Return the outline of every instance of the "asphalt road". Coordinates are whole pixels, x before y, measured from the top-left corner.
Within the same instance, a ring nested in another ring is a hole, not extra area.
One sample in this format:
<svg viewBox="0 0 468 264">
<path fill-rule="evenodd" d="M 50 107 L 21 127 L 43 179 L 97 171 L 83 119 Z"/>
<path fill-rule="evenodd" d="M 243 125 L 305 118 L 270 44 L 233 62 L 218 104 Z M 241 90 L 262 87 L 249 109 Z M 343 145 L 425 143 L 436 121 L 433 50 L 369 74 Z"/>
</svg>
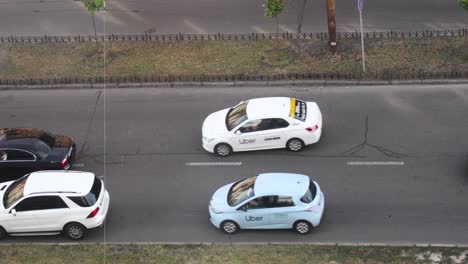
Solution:
<svg viewBox="0 0 468 264">
<path fill-rule="evenodd" d="M 102 11 L 95 13 L 98 33 L 117 34 L 156 33 L 229 33 L 276 32 L 275 20 L 264 17 L 263 0 L 148 0 L 107 0 L 106 12 Z M 91 17 L 78 0 L 0 0 L 0 35 L 60 35 L 93 34 L 93 26 Z M 458 6 L 456 0 L 378 0 L 368 1 L 364 0 L 364 31 L 391 31 L 438 30 L 468 28 L 468 14 Z M 306 1 L 302 32 L 323 32 L 327 30 L 326 7 L 326 0 L 314 1 Z M 357 9 L 357 0 L 336 0 L 336 15 L 337 31 L 359 31 L 359 15 Z M 301 0 L 285 0 L 286 8 L 279 18 L 280 31 L 296 32 L 298 25 L 298 14 L 302 7 Z"/>
<path fill-rule="evenodd" d="M 307 88 L 282 87 L 274 88 L 175 88 L 83 90 L 0 91 L 0 122 L 2 127 L 38 127 L 74 136 L 78 145 L 78 159 L 75 169 L 95 172 L 103 176 L 111 196 L 111 205 L 107 223 L 103 229 L 92 231 L 86 241 L 131 242 L 299 242 L 307 241 L 324 242 L 396 242 L 429 243 L 468 243 L 468 173 L 464 168 L 468 146 L 466 137 L 468 126 L 468 87 L 464 85 L 438 86 L 339 87 Z M 301 236 L 288 230 L 276 231 L 244 231 L 232 236 L 225 235 L 210 225 L 207 204 L 213 192 L 221 185 L 262 172 L 294 172 L 307 174 L 320 183 L 326 197 L 326 211 L 322 224 L 309 235 Z M 205 152 L 201 146 L 201 124 L 207 114 L 245 99 L 265 96 L 290 96 L 319 102 L 324 118 L 323 140 L 300 153 L 290 153 L 284 150 L 238 153 L 224 159 Z M 59 236 L 47 237 L 20 237 L 7 239 L 2 242 L 52 242 L 69 241 Z M 192 162 L 242 162 L 237 166 L 186 166 Z M 392 162 L 393 165 L 373 165 L 369 162 Z M 360 165 L 352 162 L 367 162 Z"/>
</svg>

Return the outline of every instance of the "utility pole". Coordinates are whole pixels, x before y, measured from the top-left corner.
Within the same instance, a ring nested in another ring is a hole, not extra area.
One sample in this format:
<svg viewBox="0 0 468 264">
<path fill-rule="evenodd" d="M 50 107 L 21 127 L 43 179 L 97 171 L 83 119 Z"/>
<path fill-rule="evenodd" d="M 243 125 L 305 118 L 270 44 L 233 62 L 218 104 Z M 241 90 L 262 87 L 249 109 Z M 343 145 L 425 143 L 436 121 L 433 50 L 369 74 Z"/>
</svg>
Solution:
<svg viewBox="0 0 468 264">
<path fill-rule="evenodd" d="M 331 52 L 336 52 L 336 44 L 337 46 L 336 38 L 336 34 L 335 9 L 335 5 L 334 0 L 326 0 L 327 2 L 327 11 L 328 25 L 329 43 Z"/>
<path fill-rule="evenodd" d="M 365 57 L 364 42 L 363 27 L 362 18 L 363 4 L 363 0 L 358 0 L 358 7 L 360 19 L 361 44 L 362 56 L 362 62 L 363 72 L 367 71 L 366 70 Z"/>
</svg>

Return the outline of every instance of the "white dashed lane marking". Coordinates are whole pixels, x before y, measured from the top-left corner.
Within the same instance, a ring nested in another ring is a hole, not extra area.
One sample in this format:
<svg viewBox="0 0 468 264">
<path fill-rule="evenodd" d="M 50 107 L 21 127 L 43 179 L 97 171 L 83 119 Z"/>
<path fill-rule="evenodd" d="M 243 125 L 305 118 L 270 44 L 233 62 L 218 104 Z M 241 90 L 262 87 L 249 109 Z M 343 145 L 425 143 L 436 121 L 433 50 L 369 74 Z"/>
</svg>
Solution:
<svg viewBox="0 0 468 264">
<path fill-rule="evenodd" d="M 187 166 L 242 166 L 242 162 L 188 162 L 184 164 Z"/>
<path fill-rule="evenodd" d="M 403 166 L 404 164 L 404 162 L 400 161 L 372 161 L 368 162 L 348 162 L 345 164 L 352 166 Z"/>
</svg>

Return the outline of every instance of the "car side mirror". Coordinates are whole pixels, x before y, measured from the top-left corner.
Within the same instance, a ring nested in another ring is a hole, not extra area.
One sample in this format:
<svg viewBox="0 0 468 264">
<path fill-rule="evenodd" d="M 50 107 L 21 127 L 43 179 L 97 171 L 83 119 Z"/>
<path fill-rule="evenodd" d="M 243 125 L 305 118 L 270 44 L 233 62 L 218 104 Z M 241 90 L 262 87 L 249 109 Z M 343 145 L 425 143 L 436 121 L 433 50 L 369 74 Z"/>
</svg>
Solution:
<svg viewBox="0 0 468 264">
<path fill-rule="evenodd" d="M 243 133 L 239 130 L 238 130 L 234 133 L 237 135 L 241 135 Z"/>
<path fill-rule="evenodd" d="M 16 211 L 17 210 L 13 209 L 9 212 L 12 214 L 15 216 L 16 216 Z"/>
</svg>

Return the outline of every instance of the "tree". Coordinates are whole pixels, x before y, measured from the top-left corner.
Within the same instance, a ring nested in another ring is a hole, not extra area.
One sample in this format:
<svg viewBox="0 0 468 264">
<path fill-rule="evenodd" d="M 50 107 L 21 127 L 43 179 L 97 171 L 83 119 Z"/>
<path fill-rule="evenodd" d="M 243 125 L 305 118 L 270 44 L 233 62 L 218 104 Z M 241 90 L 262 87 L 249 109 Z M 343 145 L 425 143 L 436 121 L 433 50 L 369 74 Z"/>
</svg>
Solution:
<svg viewBox="0 0 468 264">
<path fill-rule="evenodd" d="M 94 15 L 96 11 L 100 11 L 99 10 L 104 8 L 105 6 L 105 0 L 80 0 L 84 5 L 88 12 L 92 15 L 92 19 L 94 31 L 96 39 L 97 39 L 97 34 L 96 30 L 95 17 Z"/>
<path fill-rule="evenodd" d="M 265 16 L 276 19 L 276 33 L 280 32 L 279 31 L 278 26 L 279 28 L 278 21 L 278 17 L 284 9 L 284 4 L 283 0 L 266 0 L 264 5 L 265 11 Z"/>
<path fill-rule="evenodd" d="M 458 2 L 459 6 L 468 11 L 468 0 L 458 0 Z"/>
</svg>

